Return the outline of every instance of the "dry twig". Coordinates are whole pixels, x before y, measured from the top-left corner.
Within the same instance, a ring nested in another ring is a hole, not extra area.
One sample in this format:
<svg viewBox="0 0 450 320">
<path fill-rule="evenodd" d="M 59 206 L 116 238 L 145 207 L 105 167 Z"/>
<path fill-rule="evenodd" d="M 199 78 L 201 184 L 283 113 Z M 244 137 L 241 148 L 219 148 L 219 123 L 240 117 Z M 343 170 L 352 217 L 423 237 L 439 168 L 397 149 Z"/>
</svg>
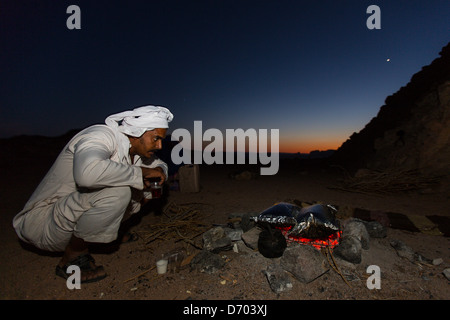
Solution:
<svg viewBox="0 0 450 320">
<path fill-rule="evenodd" d="M 327 247 L 323 252 L 327 258 L 329 264 L 333 269 L 335 272 L 339 274 L 346 284 L 350 287 L 352 287 L 351 286 L 342 273 L 339 268 L 332 254 L 332 249 L 331 251 L 330 247 Z M 332 264 L 329 258 L 330 256 L 331 258 L 333 263 Z"/>
<path fill-rule="evenodd" d="M 402 170 L 398 168 L 390 168 L 383 171 L 368 171 L 361 175 L 355 176 L 353 177 L 349 175 L 342 182 L 340 186 L 333 186 L 332 189 L 339 189 L 345 191 L 364 193 L 368 194 L 373 193 L 389 194 L 393 193 L 410 191 L 423 189 L 431 187 L 439 183 L 439 177 L 428 177 L 421 175 L 418 170 Z"/>
<path fill-rule="evenodd" d="M 194 239 L 205 232 L 208 227 L 205 221 L 205 215 L 199 207 L 202 204 L 198 203 L 178 204 L 173 202 L 168 204 L 164 210 L 159 223 L 155 223 L 144 226 L 137 232 L 143 240 L 146 245 L 158 240 L 184 241 L 198 248 L 198 246 L 194 244 Z"/>
<path fill-rule="evenodd" d="M 136 279 L 154 269 L 155 269 L 155 266 L 153 266 L 137 275 L 124 281 L 124 283 L 126 283 L 135 279 Z"/>
</svg>

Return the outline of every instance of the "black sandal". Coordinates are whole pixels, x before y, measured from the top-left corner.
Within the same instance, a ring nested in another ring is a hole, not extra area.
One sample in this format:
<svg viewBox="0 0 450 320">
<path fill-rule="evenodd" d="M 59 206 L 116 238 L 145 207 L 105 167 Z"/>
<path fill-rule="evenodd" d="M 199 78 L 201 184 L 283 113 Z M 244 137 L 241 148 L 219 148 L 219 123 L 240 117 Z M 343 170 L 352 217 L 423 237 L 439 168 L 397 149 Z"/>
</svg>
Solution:
<svg viewBox="0 0 450 320">
<path fill-rule="evenodd" d="M 131 231 L 127 232 L 122 236 L 122 240 L 121 243 L 124 244 L 129 243 L 136 242 L 139 238 L 138 234 L 134 232 L 129 232 Z M 128 239 L 124 241 L 123 238 L 125 237 L 129 238 Z"/>
<path fill-rule="evenodd" d="M 56 266 L 55 273 L 56 275 L 66 279 L 71 275 L 66 272 L 67 268 L 71 265 L 75 265 L 79 267 L 82 275 L 84 271 L 85 272 L 94 272 L 96 273 L 100 271 L 104 271 L 103 266 L 95 266 L 95 261 L 93 257 L 88 253 L 79 256 L 62 267 L 58 265 Z M 83 280 L 79 283 L 90 283 L 98 281 L 104 279 L 107 275 L 105 272 L 104 274 L 94 278 Z"/>
</svg>

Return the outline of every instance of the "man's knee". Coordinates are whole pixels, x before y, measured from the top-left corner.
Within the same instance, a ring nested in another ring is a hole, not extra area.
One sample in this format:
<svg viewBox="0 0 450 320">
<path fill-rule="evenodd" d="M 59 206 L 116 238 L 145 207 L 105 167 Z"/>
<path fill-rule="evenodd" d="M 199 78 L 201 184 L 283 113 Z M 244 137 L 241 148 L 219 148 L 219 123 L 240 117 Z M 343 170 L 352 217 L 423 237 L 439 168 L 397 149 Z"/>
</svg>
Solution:
<svg viewBox="0 0 450 320">
<path fill-rule="evenodd" d="M 113 188 L 105 188 L 95 193 L 90 200 L 91 208 L 82 215 L 78 221 L 74 229 L 74 234 L 78 237 L 83 239 L 88 242 L 98 242 L 105 243 L 110 242 L 116 239 L 118 230 L 122 219 L 131 200 L 131 191 L 130 187 L 115 187 Z"/>
<path fill-rule="evenodd" d="M 129 204 L 131 200 L 131 191 L 130 187 L 124 186 L 126 187 L 116 187 L 106 188 L 100 191 L 96 194 L 92 200 L 93 207 L 109 209 L 113 211 L 117 211 L 122 212 L 126 209 Z"/>
</svg>

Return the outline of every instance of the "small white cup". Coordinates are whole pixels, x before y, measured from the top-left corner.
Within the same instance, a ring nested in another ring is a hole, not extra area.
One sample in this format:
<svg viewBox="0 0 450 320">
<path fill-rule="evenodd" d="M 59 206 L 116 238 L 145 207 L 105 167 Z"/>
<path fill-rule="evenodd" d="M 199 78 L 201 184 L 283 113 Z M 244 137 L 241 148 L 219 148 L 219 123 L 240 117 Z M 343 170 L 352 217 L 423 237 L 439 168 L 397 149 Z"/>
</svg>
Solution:
<svg viewBox="0 0 450 320">
<path fill-rule="evenodd" d="M 163 259 L 156 261 L 157 273 L 160 274 L 165 274 L 167 272 L 168 260 L 164 259 Z"/>
</svg>

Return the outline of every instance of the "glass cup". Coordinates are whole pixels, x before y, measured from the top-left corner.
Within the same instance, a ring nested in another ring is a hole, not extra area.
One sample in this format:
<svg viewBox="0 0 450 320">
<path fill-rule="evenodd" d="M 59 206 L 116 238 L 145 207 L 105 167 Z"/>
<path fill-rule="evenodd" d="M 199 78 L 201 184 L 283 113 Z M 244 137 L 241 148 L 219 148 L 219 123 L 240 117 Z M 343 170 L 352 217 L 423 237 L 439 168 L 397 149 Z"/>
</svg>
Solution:
<svg viewBox="0 0 450 320">
<path fill-rule="evenodd" d="M 151 182 L 150 186 L 150 190 L 152 194 L 152 199 L 159 198 L 162 196 L 162 185 L 159 184 L 159 182 Z"/>
<path fill-rule="evenodd" d="M 168 263 L 167 272 L 172 273 L 176 273 L 180 271 L 182 262 L 186 256 L 186 249 L 182 248 L 178 248 L 173 250 L 162 255 L 162 259 L 168 261 Z"/>
</svg>

